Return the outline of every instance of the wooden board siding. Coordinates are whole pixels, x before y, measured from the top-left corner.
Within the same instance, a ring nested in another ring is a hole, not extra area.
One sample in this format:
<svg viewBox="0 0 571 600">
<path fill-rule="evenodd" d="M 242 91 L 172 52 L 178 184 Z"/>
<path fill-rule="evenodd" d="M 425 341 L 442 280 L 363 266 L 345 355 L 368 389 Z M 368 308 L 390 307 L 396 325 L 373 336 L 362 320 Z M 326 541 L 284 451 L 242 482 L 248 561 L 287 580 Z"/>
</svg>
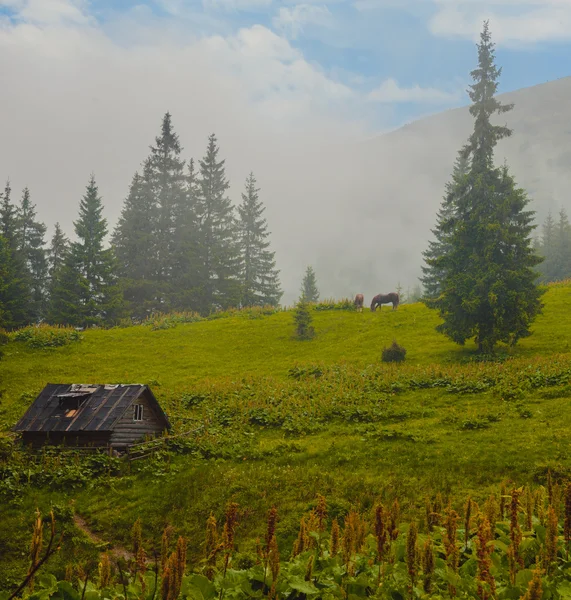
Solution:
<svg viewBox="0 0 571 600">
<path fill-rule="evenodd" d="M 161 421 L 151 406 L 146 392 L 132 402 L 123 415 L 115 424 L 111 436 L 111 445 L 115 447 L 122 447 L 142 440 L 147 436 L 153 436 L 161 433 L 164 427 Z M 143 404 L 143 421 L 134 421 L 134 404 Z"/>
<path fill-rule="evenodd" d="M 100 432 L 96 433 L 88 432 L 75 432 L 71 433 L 59 432 L 23 432 L 22 437 L 23 445 L 30 445 L 34 448 L 38 448 L 44 445 L 65 445 L 71 447 L 96 446 L 107 446 L 110 442 L 110 432 Z"/>
</svg>

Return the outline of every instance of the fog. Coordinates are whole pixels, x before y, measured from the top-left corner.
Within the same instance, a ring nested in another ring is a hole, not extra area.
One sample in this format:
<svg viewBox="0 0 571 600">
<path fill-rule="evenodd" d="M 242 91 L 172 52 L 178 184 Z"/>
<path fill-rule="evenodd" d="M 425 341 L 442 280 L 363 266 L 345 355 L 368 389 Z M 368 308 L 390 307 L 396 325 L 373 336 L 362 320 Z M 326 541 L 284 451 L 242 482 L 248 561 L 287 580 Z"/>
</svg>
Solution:
<svg viewBox="0 0 571 600">
<path fill-rule="evenodd" d="M 217 135 L 231 185 L 230 197 L 238 204 L 246 175 L 253 170 L 260 186 L 287 304 L 296 298 L 306 265 L 315 267 L 322 297 L 342 297 L 364 292 L 368 303 L 373 294 L 416 285 L 421 259 L 456 152 L 469 133 L 471 124 L 465 108 L 431 117 L 384 136 L 376 135 L 389 127 L 392 117 L 390 106 L 368 102 L 349 87 L 330 79 L 283 39 L 262 26 L 196 40 L 174 22 L 158 22 L 143 10 L 101 26 L 94 23 L 77 3 L 60 0 L 27 3 L 31 11 L 23 22 L 0 20 L 0 79 L 2 83 L 0 121 L 0 179 L 10 178 L 15 201 L 25 185 L 29 187 L 40 217 L 51 229 L 57 220 L 71 236 L 79 202 L 91 172 L 95 173 L 111 230 L 118 216 L 132 176 L 147 155 L 165 112 L 170 111 L 187 159 L 202 157 L 209 133 Z M 500 161 L 505 154 L 517 177 L 536 194 L 540 216 L 566 202 L 564 191 L 570 184 L 569 134 L 560 125 L 571 120 L 571 80 L 560 80 L 537 101 L 538 89 L 521 91 L 516 110 L 505 118 L 517 130 L 513 138 L 498 150 Z M 558 94 L 558 113 L 548 103 Z M 62 9 L 46 12 L 48 4 Z"/>
</svg>

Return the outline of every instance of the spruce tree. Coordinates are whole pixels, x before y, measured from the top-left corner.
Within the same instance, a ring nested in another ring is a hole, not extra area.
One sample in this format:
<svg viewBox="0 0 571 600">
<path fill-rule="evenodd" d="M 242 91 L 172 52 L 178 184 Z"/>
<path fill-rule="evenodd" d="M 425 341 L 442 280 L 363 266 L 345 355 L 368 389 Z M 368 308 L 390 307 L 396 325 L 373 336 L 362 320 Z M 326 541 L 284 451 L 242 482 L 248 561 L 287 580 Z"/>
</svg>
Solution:
<svg viewBox="0 0 571 600">
<path fill-rule="evenodd" d="M 312 323 L 313 321 L 309 304 L 303 296 L 299 300 L 294 311 L 295 336 L 301 340 L 307 340 L 312 339 L 315 335 L 315 331 Z"/>
<path fill-rule="evenodd" d="M 0 329 L 10 329 L 12 325 L 10 289 L 10 282 L 13 277 L 12 268 L 11 253 L 7 242 L 4 237 L 0 234 Z M 3 335 L 1 331 L 0 335 Z"/>
<path fill-rule="evenodd" d="M 79 207 L 79 218 L 74 224 L 77 241 L 72 243 L 64 264 L 54 285 L 51 307 L 51 319 L 57 323 L 84 326 L 108 324 L 116 321 L 122 313 L 121 297 L 116 274 L 117 264 L 112 248 L 104 248 L 104 242 L 107 232 L 107 220 L 102 216 L 103 206 L 94 177 L 92 175 Z"/>
<path fill-rule="evenodd" d="M 65 259 L 70 247 L 69 241 L 60 226 L 59 222 L 56 222 L 49 249 L 47 253 L 48 263 L 48 269 L 49 281 L 53 280 L 54 276 L 62 267 L 65 262 Z"/>
<path fill-rule="evenodd" d="M 470 171 L 456 187 L 453 214 L 441 225 L 450 245 L 446 253 L 434 261 L 434 266 L 444 273 L 440 295 L 427 303 L 438 310 L 444 322 L 437 329 L 459 344 L 463 344 L 469 339 L 474 338 L 481 353 L 491 353 L 498 342 L 514 344 L 522 337 L 530 335 L 530 325 L 541 310 L 540 292 L 535 284 L 536 273 L 533 268 L 542 261 L 534 253 L 530 236 L 534 228 L 532 211 L 526 210 L 529 201 L 524 190 L 518 188 L 507 167 L 497 168 L 493 164 L 494 149 L 498 141 L 512 134 L 511 130 L 504 126 L 493 125 L 489 119 L 494 113 L 501 114 L 511 109 L 513 105 L 503 105 L 495 97 L 501 70 L 495 66 L 494 47 L 486 21 L 478 47 L 479 66 L 471 74 L 474 83 L 470 87 L 469 94 L 472 101 L 470 112 L 474 118 L 474 129 L 464 150 L 470 161 Z"/>
<path fill-rule="evenodd" d="M 5 317 L 5 327 L 11 329 L 17 328 L 28 324 L 33 319 L 29 309 L 30 289 L 29 278 L 23 256 L 18 247 L 18 234 L 17 211 L 11 200 L 11 188 L 8 180 L 5 187 L 4 193 L 0 195 L 0 234 L 3 238 L 3 244 L 4 260 L 8 261 L 5 271 L 7 278 L 4 282 L 5 293 L 3 298 Z"/>
<path fill-rule="evenodd" d="M 445 275 L 441 265 L 437 269 L 436 261 L 450 250 L 449 235 L 443 228 L 444 224 L 454 216 L 455 202 L 455 196 L 463 178 L 469 170 L 469 161 L 464 150 L 460 150 L 454 166 L 451 181 L 446 184 L 444 197 L 437 215 L 435 228 L 431 230 L 434 236 L 434 240 L 430 241 L 427 250 L 422 253 L 425 263 L 421 268 L 424 275 L 420 278 L 424 289 L 424 298 L 437 298 L 440 293 L 441 285 Z"/>
<path fill-rule="evenodd" d="M 200 269 L 197 279 L 198 307 L 201 313 L 208 313 L 214 308 L 226 308 L 238 305 L 240 297 L 240 265 L 239 248 L 237 242 L 237 226 L 233 206 L 226 194 L 229 186 L 225 173 L 225 161 L 218 159 L 219 149 L 215 135 L 209 137 L 207 150 L 203 159 L 199 161 L 199 174 L 197 184 L 196 209 L 198 233 L 198 262 Z"/>
<path fill-rule="evenodd" d="M 553 280 L 562 280 L 571 277 L 571 226 L 566 211 L 562 208 L 559 213 L 559 220 L 556 227 L 555 232 L 554 267 Z"/>
<path fill-rule="evenodd" d="M 319 292 L 317 286 L 316 274 L 311 266 L 308 266 L 304 275 L 302 283 L 301 292 L 301 298 L 310 303 L 316 303 L 319 299 Z"/>
<path fill-rule="evenodd" d="M 29 317 L 33 322 L 37 322 L 45 316 L 46 307 L 47 277 L 48 267 L 46 253 L 44 246 L 45 242 L 44 237 L 47 229 L 45 225 L 37 221 L 35 207 L 31 202 L 29 190 L 25 187 L 20 204 L 16 213 L 16 227 L 17 249 L 24 262 L 26 273 L 26 277 L 29 283 L 29 294 L 28 311 Z"/>
<path fill-rule="evenodd" d="M 122 281 L 124 297 L 132 317 L 141 319 L 159 307 L 157 301 L 155 225 L 156 221 L 156 203 L 151 184 L 153 178 L 151 161 L 146 160 L 143 175 L 135 174 L 132 180 L 128 196 L 125 200 L 120 217 L 112 237 L 112 243 L 118 262 L 118 273 Z"/>
<path fill-rule="evenodd" d="M 537 252 L 545 259 L 538 267 L 541 274 L 540 281 L 544 283 L 557 279 L 557 266 L 556 262 L 557 246 L 557 237 L 556 224 L 550 211 L 542 226 L 542 232 L 540 241 L 538 245 Z"/>
<path fill-rule="evenodd" d="M 194 162 L 192 158 L 188 163 L 185 190 L 173 207 L 174 225 L 172 244 L 173 266 L 172 288 L 170 304 L 174 308 L 180 310 L 194 309 L 199 308 L 200 296 L 198 289 L 198 283 L 200 276 L 199 230 L 197 209 L 198 187 L 198 180 Z"/>
<path fill-rule="evenodd" d="M 267 229 L 267 222 L 263 215 L 265 208 L 259 198 L 259 190 L 256 186 L 256 179 L 251 172 L 245 183 L 245 193 L 242 193 L 242 202 L 238 209 L 240 219 L 239 224 L 242 271 L 241 279 L 242 289 L 242 305 L 246 306 L 263 305 L 277 306 L 282 296 L 279 280 L 279 272 L 276 268 L 275 253 L 269 250 L 269 233 Z"/>
<path fill-rule="evenodd" d="M 145 179 L 153 198 L 156 213 L 154 238 L 155 268 L 155 274 L 162 286 L 161 302 L 165 303 L 168 292 L 170 279 L 173 271 L 173 234 L 175 226 L 175 208 L 182 200 L 185 194 L 185 186 L 184 161 L 180 158 L 181 150 L 179 139 L 173 128 L 171 115 L 167 112 L 163 118 L 160 136 L 156 138 L 155 143 L 151 148 Z"/>
</svg>

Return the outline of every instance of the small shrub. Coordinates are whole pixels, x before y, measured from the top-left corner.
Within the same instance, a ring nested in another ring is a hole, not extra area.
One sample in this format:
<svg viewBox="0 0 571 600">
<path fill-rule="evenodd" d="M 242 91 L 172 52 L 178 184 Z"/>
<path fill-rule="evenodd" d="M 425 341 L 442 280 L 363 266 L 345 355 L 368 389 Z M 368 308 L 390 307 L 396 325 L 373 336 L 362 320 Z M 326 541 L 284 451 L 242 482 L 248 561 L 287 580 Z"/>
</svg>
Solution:
<svg viewBox="0 0 571 600">
<path fill-rule="evenodd" d="M 294 322 L 296 326 L 296 330 L 295 334 L 298 339 L 303 340 L 307 340 L 312 339 L 315 335 L 315 331 L 312 325 L 312 318 L 308 304 L 304 299 L 300 299 L 294 311 Z"/>
<path fill-rule="evenodd" d="M 392 344 L 389 348 L 385 347 L 382 352 L 382 362 L 402 362 L 405 360 L 406 352 L 407 352 L 405 348 L 401 346 L 394 340 Z"/>
<path fill-rule="evenodd" d="M 11 336 L 14 341 L 23 342 L 28 346 L 35 349 L 51 348 L 64 346 L 74 342 L 78 342 L 84 339 L 82 335 L 72 327 L 58 326 L 42 325 L 30 326 L 15 331 Z"/>
<path fill-rule="evenodd" d="M 340 300 L 330 299 L 326 299 L 321 301 L 315 305 L 315 310 L 320 311 L 340 310 L 347 311 L 355 311 L 356 309 L 354 301 L 348 298 L 345 298 Z"/>
</svg>

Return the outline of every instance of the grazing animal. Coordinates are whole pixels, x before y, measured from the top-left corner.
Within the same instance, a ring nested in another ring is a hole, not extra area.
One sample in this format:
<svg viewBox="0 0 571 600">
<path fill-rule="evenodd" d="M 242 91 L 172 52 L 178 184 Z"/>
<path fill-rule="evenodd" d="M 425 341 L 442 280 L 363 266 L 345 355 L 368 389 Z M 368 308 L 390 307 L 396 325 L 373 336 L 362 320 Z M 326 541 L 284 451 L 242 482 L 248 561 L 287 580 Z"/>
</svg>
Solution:
<svg viewBox="0 0 571 600">
<path fill-rule="evenodd" d="M 392 303 L 393 307 L 393 310 L 396 310 L 398 306 L 400 301 L 399 294 L 395 292 L 392 292 L 387 294 L 379 294 L 375 296 L 372 300 L 371 307 L 371 311 L 375 311 L 378 305 L 380 310 L 383 303 L 384 304 Z"/>
<path fill-rule="evenodd" d="M 364 295 L 360 293 L 356 295 L 354 300 L 354 304 L 357 309 L 357 311 L 362 312 L 364 303 Z"/>
</svg>

